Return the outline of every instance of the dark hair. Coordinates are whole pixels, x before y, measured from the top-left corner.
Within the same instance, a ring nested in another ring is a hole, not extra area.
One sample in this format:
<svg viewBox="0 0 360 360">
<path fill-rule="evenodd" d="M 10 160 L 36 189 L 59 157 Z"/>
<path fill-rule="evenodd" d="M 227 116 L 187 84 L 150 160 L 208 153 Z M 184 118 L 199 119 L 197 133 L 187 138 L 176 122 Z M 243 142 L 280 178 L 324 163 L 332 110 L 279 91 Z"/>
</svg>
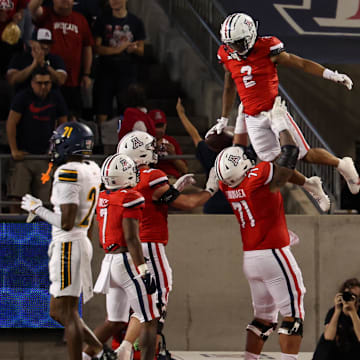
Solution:
<svg viewBox="0 0 360 360">
<path fill-rule="evenodd" d="M 50 74 L 47 68 L 45 67 L 44 67 L 39 66 L 35 68 L 32 73 L 31 77 L 32 79 L 37 75 L 49 75 L 50 77 Z"/>
<path fill-rule="evenodd" d="M 354 287 L 360 287 L 360 281 L 356 278 L 349 278 L 351 279 L 347 279 L 341 286 L 340 285 L 339 292 L 343 292 L 346 289 L 350 289 Z"/>
<path fill-rule="evenodd" d="M 146 107 L 146 94 L 145 89 L 142 85 L 138 83 L 134 83 L 129 86 L 126 94 L 126 98 L 125 102 L 127 107 Z"/>
</svg>

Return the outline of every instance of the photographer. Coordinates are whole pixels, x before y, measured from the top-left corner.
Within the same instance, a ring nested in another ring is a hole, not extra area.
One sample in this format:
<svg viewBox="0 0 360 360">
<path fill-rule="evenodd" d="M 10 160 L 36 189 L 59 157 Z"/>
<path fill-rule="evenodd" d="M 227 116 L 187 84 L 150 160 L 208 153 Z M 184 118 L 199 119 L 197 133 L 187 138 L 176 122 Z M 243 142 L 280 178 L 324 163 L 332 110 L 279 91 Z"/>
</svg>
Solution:
<svg viewBox="0 0 360 360">
<path fill-rule="evenodd" d="M 340 288 L 339 292 L 335 295 L 334 302 L 335 306 L 329 310 L 325 320 L 325 329 L 317 345 L 313 358 L 313 360 L 332 360 L 355 359 L 359 358 L 360 350 L 360 311 L 359 307 L 360 303 L 360 283 L 358 279 L 353 278 L 345 281 Z"/>
</svg>

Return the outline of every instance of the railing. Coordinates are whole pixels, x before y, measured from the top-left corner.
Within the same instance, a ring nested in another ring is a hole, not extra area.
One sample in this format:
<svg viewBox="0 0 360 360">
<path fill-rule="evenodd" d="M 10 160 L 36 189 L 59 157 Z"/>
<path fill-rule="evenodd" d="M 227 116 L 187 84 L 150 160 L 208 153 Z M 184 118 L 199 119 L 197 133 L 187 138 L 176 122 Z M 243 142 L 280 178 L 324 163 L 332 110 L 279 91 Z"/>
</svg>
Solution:
<svg viewBox="0 0 360 360">
<path fill-rule="evenodd" d="M 215 0 L 158 0 L 174 24 L 198 52 L 213 74 L 215 79 L 222 84 L 223 82 L 223 70 L 217 60 L 217 50 L 220 44 L 219 35 L 220 26 L 227 14 L 219 2 Z M 298 163 L 298 170 L 308 177 L 316 175 L 321 177 L 325 190 L 330 197 L 333 205 L 331 211 L 340 208 L 340 178 L 338 173 L 334 168 L 322 165 L 311 165 L 302 161 Z M 281 96 L 286 100 L 289 111 L 301 129 L 307 141 L 312 148 L 321 147 L 333 153 L 327 144 L 317 132 L 311 123 L 296 105 L 284 89 L 280 84 L 279 88 Z"/>
<path fill-rule="evenodd" d="M 5 176 L 3 173 L 4 167 L 3 161 L 11 161 L 11 154 L 0 154 L 0 184 L 4 184 L 4 180 Z M 181 155 L 168 155 L 163 157 L 162 159 L 175 159 L 194 160 L 196 159 L 195 155 L 189 154 L 183 154 Z M 3 195 L 0 187 L 0 214 L 2 206 L 18 205 L 21 203 L 18 201 L 13 201 L 3 200 Z M 45 155 L 26 155 L 23 161 L 30 160 L 49 160 L 49 157 Z M 92 155 L 89 159 L 96 161 L 100 166 L 102 162 L 108 155 Z M 8 173 L 5 170 L 6 176 L 6 181 L 7 179 Z M 45 173 L 47 169 L 45 167 L 44 171 Z"/>
</svg>

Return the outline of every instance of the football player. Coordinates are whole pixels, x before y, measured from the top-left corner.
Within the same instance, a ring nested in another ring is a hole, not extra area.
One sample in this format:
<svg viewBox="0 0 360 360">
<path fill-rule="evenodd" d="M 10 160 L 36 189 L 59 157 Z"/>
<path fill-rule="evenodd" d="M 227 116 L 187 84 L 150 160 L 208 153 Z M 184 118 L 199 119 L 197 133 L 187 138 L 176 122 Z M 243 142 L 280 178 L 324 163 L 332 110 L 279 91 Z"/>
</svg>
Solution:
<svg viewBox="0 0 360 360">
<path fill-rule="evenodd" d="M 220 31 L 222 44 L 218 50 L 218 59 L 225 71 L 224 80 L 222 112 L 222 116 L 211 130 L 220 132 L 227 124 L 229 114 L 233 106 L 237 92 L 242 102 L 237 120 L 234 140 L 235 144 L 246 145 L 246 131 L 254 149 L 260 159 L 266 161 L 272 161 L 280 154 L 279 135 L 277 129 L 271 128 L 269 115 L 278 94 L 278 86 L 279 82 L 276 68 L 277 64 L 289 67 L 296 68 L 311 74 L 339 83 L 351 90 L 353 84 L 351 79 L 346 75 L 325 68 L 319 64 L 287 52 L 282 42 L 274 36 L 257 36 L 257 25 L 251 17 L 243 13 L 235 13 L 228 16 L 223 23 Z M 300 130 L 288 111 L 286 117 L 291 132 L 300 149 L 299 158 L 309 163 L 329 165 L 335 167 L 345 179 L 351 192 L 356 195 L 359 191 L 359 177 L 351 158 L 346 156 L 341 160 L 322 148 L 310 148 Z M 296 171 L 290 181 L 303 187 L 314 196 L 323 211 L 327 211 L 330 206 L 329 198 L 323 192 L 320 178 L 314 177 L 308 179 Z"/>
<path fill-rule="evenodd" d="M 85 158 L 92 153 L 94 141 L 93 133 L 86 125 L 75 122 L 65 122 L 57 128 L 50 140 L 51 148 L 51 161 L 58 166 L 55 172 L 52 187 L 51 202 L 53 206 L 53 211 L 44 207 L 41 200 L 27 194 L 23 196 L 21 208 L 38 216 L 45 221 L 52 225 L 52 238 L 49 248 L 49 271 L 51 300 L 50 305 L 50 314 L 52 318 L 64 326 L 70 360 L 80 360 L 82 356 L 82 341 L 94 347 L 97 358 L 106 359 L 116 359 L 116 354 L 111 350 L 104 347 L 80 317 L 78 312 L 79 298 L 82 291 L 85 304 L 93 295 L 91 270 L 92 246 L 87 234 L 92 221 L 98 196 L 100 183 L 100 170 L 97 164 Z"/>
<path fill-rule="evenodd" d="M 283 318 L 279 331 L 279 337 L 282 360 L 296 360 L 302 338 L 304 313 L 303 299 L 305 292 L 301 271 L 296 262 L 290 250 L 290 240 L 284 212 L 282 195 L 279 190 L 292 176 L 296 165 L 299 149 L 288 128 L 286 120 L 272 120 L 272 124 L 278 128 L 281 147 L 280 156 L 273 162 L 261 162 L 255 166 L 253 161 L 248 158 L 241 147 L 232 147 L 224 149 L 217 157 L 215 163 L 215 170 L 220 183 L 220 188 L 224 193 L 231 205 L 239 223 L 244 253 L 243 269 L 250 286 L 254 313 L 254 318 L 247 327 L 247 336 L 245 360 L 255 360 L 260 359 L 260 354 L 266 340 L 276 327 L 277 319 L 279 310 Z M 286 108 L 281 109 L 281 103 L 274 111 L 286 113 Z"/>
<path fill-rule="evenodd" d="M 144 258 L 143 252 L 139 237 L 139 224 L 143 212 L 145 199 L 140 193 L 132 189 L 136 186 L 139 180 L 139 172 L 134 161 L 125 155 L 116 154 L 108 157 L 104 162 L 101 169 L 101 179 L 106 189 L 100 193 L 96 212 L 99 225 L 99 240 L 106 254 L 103 260 L 100 274 L 94 288 L 94 292 L 101 292 L 106 294 L 107 319 L 102 326 L 98 327 L 97 332 L 101 334 L 100 340 L 105 341 L 127 321 L 128 313 L 126 318 L 119 317 L 118 308 L 125 308 L 129 303 L 139 321 L 143 324 L 144 331 L 140 339 L 141 359 L 153 360 L 155 354 L 157 327 L 159 312 L 157 305 L 155 280 L 151 276 Z M 90 348 L 84 350 L 89 355 L 93 355 Z"/>
<path fill-rule="evenodd" d="M 161 334 L 169 294 L 172 288 L 172 271 L 165 252 L 165 247 L 168 241 L 168 227 L 167 223 L 168 207 L 170 205 L 179 209 L 190 210 L 205 203 L 218 189 L 218 183 L 213 170 L 209 176 L 205 190 L 192 194 L 179 194 L 184 187 L 193 180 L 191 174 L 187 174 L 179 178 L 172 187 L 169 183 L 166 174 L 158 169 L 151 168 L 150 165 L 156 163 L 158 158 L 156 151 L 156 139 L 148 133 L 140 131 L 134 131 L 124 136 L 120 141 L 117 149 L 118 153 L 127 155 L 134 160 L 140 170 L 140 180 L 134 189 L 141 193 L 145 200 L 145 206 L 140 224 L 140 238 L 144 256 L 150 260 L 148 265 L 151 275 L 156 279 L 157 293 L 157 303 L 162 312 L 159 322 L 158 333 Z M 125 340 L 117 350 L 120 360 L 130 359 L 131 354 L 132 342 Z M 135 313 L 130 320 L 127 333 L 140 333 L 141 327 Z M 118 311 L 116 318 L 126 322 L 129 315 L 129 304 L 122 307 L 118 306 L 116 310 Z M 95 334 L 102 339 L 107 340 L 105 335 L 109 334 L 108 330 L 103 328 L 94 329 Z M 130 338 L 138 338 L 136 334 Z"/>
</svg>

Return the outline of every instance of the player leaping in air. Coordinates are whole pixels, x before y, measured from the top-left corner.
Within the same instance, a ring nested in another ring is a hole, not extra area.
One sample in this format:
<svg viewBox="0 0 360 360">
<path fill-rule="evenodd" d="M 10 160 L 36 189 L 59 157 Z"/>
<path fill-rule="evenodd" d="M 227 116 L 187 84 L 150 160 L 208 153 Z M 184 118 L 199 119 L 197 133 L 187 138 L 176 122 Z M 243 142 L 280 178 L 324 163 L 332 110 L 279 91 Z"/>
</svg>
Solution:
<svg viewBox="0 0 360 360">
<path fill-rule="evenodd" d="M 339 83 L 351 90 L 353 83 L 348 76 L 326 68 L 317 63 L 286 52 L 284 45 L 279 39 L 273 36 L 257 36 L 257 25 L 251 17 L 242 13 L 235 13 L 228 16 L 223 23 L 220 31 L 222 44 L 218 51 L 218 58 L 225 71 L 222 107 L 222 117 L 210 131 L 220 132 L 227 124 L 229 114 L 234 104 L 237 92 L 242 103 L 238 117 L 235 131 L 234 144 L 246 145 L 246 132 L 255 151 L 260 159 L 264 161 L 273 161 L 280 153 L 279 133 L 282 129 L 272 126 L 269 117 L 278 93 L 278 86 L 279 82 L 276 68 L 277 64 L 302 70 L 307 73 Z M 289 113 L 287 111 L 285 120 L 289 125 L 289 129 L 299 147 L 299 158 L 309 163 L 334 166 L 345 179 L 351 192 L 356 195 L 359 191 L 359 177 L 351 157 L 337 158 L 322 148 L 310 148 L 299 128 Z M 321 181 L 319 177 L 306 178 L 296 170 L 289 181 L 302 186 L 315 198 L 323 211 L 327 211 L 330 206 L 329 200 L 322 190 Z"/>
</svg>

